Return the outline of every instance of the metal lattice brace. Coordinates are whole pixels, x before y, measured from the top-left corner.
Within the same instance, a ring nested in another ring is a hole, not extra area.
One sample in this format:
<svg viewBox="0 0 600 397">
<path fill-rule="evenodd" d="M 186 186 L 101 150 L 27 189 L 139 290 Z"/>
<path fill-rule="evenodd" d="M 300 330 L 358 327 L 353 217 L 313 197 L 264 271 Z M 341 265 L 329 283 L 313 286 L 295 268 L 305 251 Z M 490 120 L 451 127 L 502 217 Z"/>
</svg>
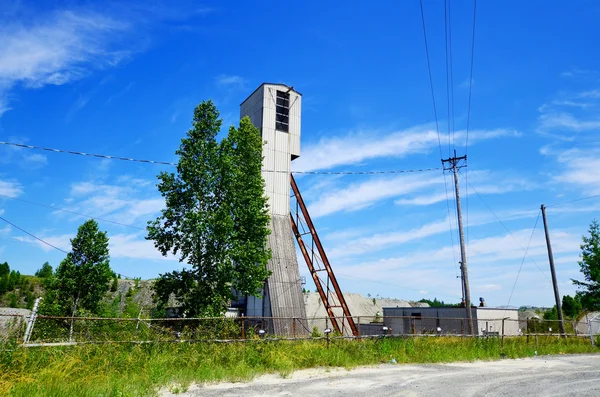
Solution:
<svg viewBox="0 0 600 397">
<path fill-rule="evenodd" d="M 351 332 L 354 337 L 359 335 L 358 329 L 351 315 L 343 295 L 309 214 L 293 176 L 291 175 L 292 198 L 296 201 L 295 205 L 292 204 L 290 213 L 292 228 L 303 256 L 334 329 L 342 335 Z M 308 236 L 306 243 L 303 236 Z M 325 281 L 321 276 L 325 276 Z"/>
</svg>

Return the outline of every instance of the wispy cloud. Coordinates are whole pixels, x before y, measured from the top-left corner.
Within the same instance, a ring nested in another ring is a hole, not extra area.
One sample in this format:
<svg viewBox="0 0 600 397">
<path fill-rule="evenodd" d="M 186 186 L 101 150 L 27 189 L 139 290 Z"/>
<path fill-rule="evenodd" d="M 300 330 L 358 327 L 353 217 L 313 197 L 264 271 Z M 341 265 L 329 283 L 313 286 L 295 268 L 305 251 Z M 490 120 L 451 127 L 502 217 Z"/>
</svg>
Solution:
<svg viewBox="0 0 600 397">
<path fill-rule="evenodd" d="M 70 240 L 75 236 L 71 234 L 63 234 L 61 235 L 43 235 L 39 238 L 48 243 L 65 251 L 70 251 L 71 244 Z M 56 249 L 46 244 L 41 241 L 28 236 L 14 236 L 13 239 L 24 243 L 39 247 L 41 249 L 46 252 Z"/>
<path fill-rule="evenodd" d="M 534 182 L 522 177 L 510 176 L 503 174 L 495 174 L 485 170 L 469 172 L 469 186 L 463 191 L 463 195 L 466 196 L 473 194 L 475 189 L 480 195 L 495 194 L 503 194 L 511 192 L 529 190 L 533 189 L 537 186 Z M 423 193 L 413 197 L 403 198 L 396 200 L 394 204 L 401 205 L 410 205 L 423 206 L 435 204 L 444 201 L 448 198 L 453 199 L 453 191 L 450 187 L 447 193 L 442 187 L 438 187 L 436 190 Z"/>
<path fill-rule="evenodd" d="M 142 221 L 141 227 L 154 215 L 164 208 L 164 201 L 153 188 L 150 181 L 126 177 L 121 177 L 114 183 L 98 183 L 94 181 L 88 181 L 78 182 L 71 185 L 71 193 L 68 199 L 68 210 L 87 214 L 99 217 L 106 217 L 117 220 L 126 219 L 128 224 Z M 55 215 L 65 215 L 60 211 L 56 211 Z"/>
<path fill-rule="evenodd" d="M 49 163 L 46 155 L 40 153 L 36 153 L 28 149 L 12 146 L 7 146 L 3 145 L 0 149 L 0 164 L 9 164 L 13 165 L 16 164 L 21 167 L 29 170 L 36 169 L 46 166 Z M 8 136 L 7 140 L 11 142 L 22 143 L 27 143 L 28 139 L 24 137 Z"/>
<path fill-rule="evenodd" d="M 343 165 L 355 165 L 367 160 L 371 160 L 379 158 L 401 158 L 411 155 L 428 153 L 438 147 L 438 136 L 432 125 L 422 125 L 399 131 L 375 131 L 352 133 L 331 138 L 324 138 L 317 142 L 304 145 L 299 159 L 295 160 L 292 164 L 295 171 L 308 171 L 331 168 Z M 520 135 L 515 130 L 498 129 L 494 130 L 478 130 L 469 132 L 469 143 L 475 143 L 479 141 L 503 137 L 512 137 Z M 457 131 L 454 136 L 455 142 L 463 141 L 466 136 L 466 131 Z M 447 135 L 441 134 L 440 138 L 442 142 L 447 141 Z"/>
<path fill-rule="evenodd" d="M 600 107 L 600 90 L 596 89 L 577 92 L 560 93 L 556 99 L 542 105 L 538 108 L 539 114 L 538 121 L 537 132 L 543 135 L 562 140 L 573 140 L 577 133 L 577 137 L 581 138 L 582 133 L 593 131 L 600 129 L 600 118 L 598 118 L 596 111 L 591 111 Z"/>
<path fill-rule="evenodd" d="M 600 169 L 600 147 L 592 147 L 585 149 L 573 149 L 561 151 L 556 151 L 546 148 L 541 152 L 544 154 L 554 156 L 561 166 L 552 173 L 552 178 L 556 181 L 571 185 L 577 186 L 583 192 L 594 195 L 600 193 L 600 172 L 597 171 Z"/>
<path fill-rule="evenodd" d="M 420 175 L 405 175 L 389 178 L 382 177 L 369 180 L 365 182 L 352 184 L 344 188 L 329 191 L 310 203 L 311 213 L 312 217 L 318 217 L 327 215 L 341 211 L 354 211 L 368 207 L 381 200 L 392 198 L 443 183 L 440 175 L 434 176 L 430 174 L 426 176 Z"/>
<path fill-rule="evenodd" d="M 247 87 L 247 81 L 242 76 L 236 75 L 226 75 L 222 74 L 222 75 L 217 76 L 215 80 L 218 85 L 224 87 L 231 88 L 242 89 Z"/>
<path fill-rule="evenodd" d="M 0 194 L 6 196 L 12 197 L 16 197 L 20 196 L 23 192 L 23 189 L 20 183 L 14 181 L 0 180 Z"/>
<path fill-rule="evenodd" d="M 133 234 L 122 234 L 108 235 L 109 239 L 109 253 L 111 258 L 141 259 L 146 260 L 176 260 L 176 258 L 170 255 L 165 257 L 154 247 L 152 242 L 145 239 L 143 235 L 139 233 Z M 71 248 L 70 240 L 75 236 L 71 234 L 51 235 L 40 233 L 41 239 L 55 246 L 68 252 Z M 14 236 L 13 239 L 39 248 L 45 252 L 53 251 L 54 248 L 40 241 L 28 236 Z M 0 235 L 2 230 L 0 228 Z"/>
<path fill-rule="evenodd" d="M 449 226 L 448 219 L 445 219 L 426 224 L 420 227 L 411 230 L 395 231 L 384 233 L 379 233 L 366 237 L 352 239 L 350 242 L 337 246 L 329 251 L 331 257 L 336 258 L 358 255 L 368 252 L 372 252 L 380 250 L 393 245 L 400 245 L 409 242 L 438 234 L 443 232 L 447 232 Z"/>
<path fill-rule="evenodd" d="M 90 69 L 116 65 L 130 55 L 129 51 L 117 45 L 121 35 L 131 27 L 127 22 L 119 21 L 105 15 L 88 11 L 63 11 L 54 12 L 28 21 L 4 21 L 0 33 L 3 38 L 0 42 L 0 51 L 3 55 L 0 61 L 0 87 L 3 104 L 0 109 L 8 110 L 7 98 L 9 90 L 18 85 L 36 89 L 46 85 L 61 85 L 85 76 Z"/>
</svg>

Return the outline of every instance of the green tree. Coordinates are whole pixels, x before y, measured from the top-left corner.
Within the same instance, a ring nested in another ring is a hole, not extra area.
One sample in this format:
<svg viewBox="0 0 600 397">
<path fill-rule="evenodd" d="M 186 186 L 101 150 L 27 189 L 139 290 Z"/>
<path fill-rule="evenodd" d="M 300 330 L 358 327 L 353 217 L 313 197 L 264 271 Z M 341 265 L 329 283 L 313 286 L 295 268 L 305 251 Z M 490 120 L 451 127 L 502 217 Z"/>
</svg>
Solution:
<svg viewBox="0 0 600 397">
<path fill-rule="evenodd" d="M 46 261 L 38 271 L 36 271 L 35 276 L 42 278 L 47 278 L 52 276 L 53 274 L 53 270 L 51 265 L 47 262 Z"/>
<path fill-rule="evenodd" d="M 572 319 L 576 319 L 581 312 L 582 308 L 581 302 L 578 296 L 572 297 L 568 295 L 564 295 L 562 299 L 562 309 L 564 314 L 568 317 Z"/>
<path fill-rule="evenodd" d="M 583 308 L 589 310 L 600 310 L 600 227 L 597 221 L 593 220 L 590 225 L 589 230 L 589 236 L 582 236 L 583 243 L 580 245 L 581 251 L 579 265 L 585 281 L 571 280 L 578 288 L 577 295 L 580 299 Z"/>
<path fill-rule="evenodd" d="M 247 118 L 242 120 L 239 129 L 232 127 L 227 137 L 218 144 L 216 137 L 223 123 L 215 106 L 210 100 L 202 103 L 195 108 L 192 126 L 176 153 L 179 157 L 176 174 L 163 172 L 159 175 L 158 189 L 165 199 L 166 207 L 155 221 L 149 222 L 147 239 L 153 240 L 156 248 L 164 255 L 171 253 L 179 256 L 180 262 L 187 263 L 190 267 L 161 275 L 155 284 L 156 297 L 161 307 L 166 304 L 171 293 L 175 294 L 186 316 L 215 315 L 223 313 L 235 293 L 243 295 L 256 295 L 269 274 L 265 267 L 271 253 L 265 248 L 269 220 L 264 193 L 264 183 L 261 176 L 262 156 L 262 144 L 259 132 Z"/>
<path fill-rule="evenodd" d="M 9 307 L 12 308 L 17 308 L 18 306 L 18 302 L 17 297 L 15 293 L 11 293 L 13 294 L 10 294 L 10 298 Z"/>
<path fill-rule="evenodd" d="M 0 276 L 0 296 L 8 291 L 8 276 L 4 275 L 6 276 Z"/>
<path fill-rule="evenodd" d="M 429 304 L 430 307 L 460 307 L 460 303 L 455 304 L 445 303 L 445 302 L 434 297 L 434 300 L 426 299 L 422 299 L 418 301 L 421 303 L 425 303 Z"/>
<path fill-rule="evenodd" d="M 96 315 L 99 309 L 99 304 L 109 288 L 109 283 L 114 274 L 110 268 L 109 261 L 108 238 L 105 232 L 100 231 L 95 220 L 88 220 L 79 227 L 76 237 L 71 240 L 72 249 L 58 267 L 46 297 L 43 301 L 43 313 L 58 315 L 74 315 L 78 309 L 85 310 Z"/>
<path fill-rule="evenodd" d="M 9 275 L 10 271 L 9 263 L 5 262 L 4 263 L 0 263 L 0 277 L 3 277 Z"/>
</svg>

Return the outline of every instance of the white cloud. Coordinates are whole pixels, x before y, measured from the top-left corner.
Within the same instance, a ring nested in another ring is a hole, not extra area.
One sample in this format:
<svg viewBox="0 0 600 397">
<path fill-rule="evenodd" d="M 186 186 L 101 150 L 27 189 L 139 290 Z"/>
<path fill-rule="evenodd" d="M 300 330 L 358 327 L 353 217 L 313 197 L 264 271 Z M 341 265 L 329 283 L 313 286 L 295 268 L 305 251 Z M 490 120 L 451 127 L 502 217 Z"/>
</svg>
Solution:
<svg viewBox="0 0 600 397">
<path fill-rule="evenodd" d="M 20 183 L 16 182 L 1 180 L 0 181 L 0 195 L 12 197 L 16 197 L 20 196 L 23 192 L 23 189 Z"/>
<path fill-rule="evenodd" d="M 353 211 L 368 207 L 378 201 L 399 196 L 405 194 L 442 183 L 440 175 L 435 176 L 409 175 L 402 175 L 391 178 L 382 178 L 372 179 L 365 182 L 352 184 L 345 188 L 336 190 L 331 190 L 327 193 L 320 196 L 317 200 L 310 203 L 311 215 L 314 218 L 327 215 L 341 211 Z"/>
<path fill-rule="evenodd" d="M 96 183 L 92 181 L 77 182 L 71 185 L 71 195 L 64 201 L 70 204 L 66 210 L 83 213 L 93 216 L 114 219 L 129 224 L 133 224 L 140 221 L 144 223 L 164 208 L 164 201 L 153 187 L 151 181 L 125 176 L 117 177 L 117 183 L 112 184 L 106 183 Z M 64 215 L 63 211 L 55 211 L 54 215 Z"/>
<path fill-rule="evenodd" d="M 575 132 L 579 132 L 593 130 L 600 128 L 600 120 L 583 120 L 575 117 L 574 115 L 567 112 L 549 111 L 545 111 L 539 118 L 540 125 L 539 126 L 538 131 L 543 132 L 555 130 L 566 130 Z"/>
<path fill-rule="evenodd" d="M 129 24 L 98 13 L 87 11 L 67 11 L 63 10 L 47 14 L 38 19 L 31 18 L 26 21 L 4 21 L 0 30 L 0 52 L 2 56 L 0 60 L 0 115 L 8 109 L 8 91 L 17 85 L 33 88 L 37 88 L 47 85 L 62 85 L 85 76 L 90 69 L 116 65 L 130 54 L 128 50 L 112 48 L 115 43 L 122 40 L 122 34 L 130 29 Z"/>
<path fill-rule="evenodd" d="M 23 156 L 23 160 L 27 163 L 29 167 L 34 168 L 39 168 L 44 166 L 47 165 L 48 161 L 47 160 L 47 156 L 37 153 L 24 153 Z"/>
<path fill-rule="evenodd" d="M 378 233 L 368 237 L 353 239 L 348 243 L 333 248 L 329 250 L 330 256 L 337 258 L 358 255 L 369 252 L 380 250 L 392 245 L 400 245 L 412 241 L 420 239 L 448 231 L 449 225 L 448 219 L 442 220 L 426 224 L 418 228 L 410 230 L 389 232 L 385 233 Z"/>
<path fill-rule="evenodd" d="M 217 85 L 230 88 L 245 88 L 247 85 L 247 80 L 242 77 L 238 75 L 219 75 L 215 80 Z"/>
<path fill-rule="evenodd" d="M 600 194 L 600 172 L 597 171 L 600 169 L 600 149 L 594 148 L 588 149 L 571 149 L 557 154 L 557 160 L 562 166 L 554 175 L 553 179 L 559 182 L 577 186 L 583 191 L 591 195 Z"/>
<path fill-rule="evenodd" d="M 48 236 L 43 235 L 38 237 L 48 243 L 65 251 L 70 251 L 71 247 L 70 239 L 71 239 L 75 236 L 71 234 L 65 234 L 61 235 L 52 236 L 48 235 Z M 37 246 L 46 252 L 56 249 L 44 243 L 43 242 L 28 236 L 16 236 L 12 238 L 18 241 L 32 245 Z"/>
<path fill-rule="evenodd" d="M 461 191 L 461 196 L 469 196 L 473 194 L 475 189 L 480 195 L 495 194 L 502 194 L 517 191 L 529 190 L 535 188 L 537 184 L 520 177 L 501 175 L 496 175 L 488 171 L 482 170 L 469 173 L 469 186 Z M 447 197 L 450 201 L 454 201 L 454 187 L 451 175 L 447 183 L 448 188 L 447 193 L 440 187 L 433 192 L 429 192 L 410 198 L 404 198 L 396 200 L 394 204 L 401 205 L 407 205 L 426 206 L 445 201 Z"/>
<path fill-rule="evenodd" d="M 118 234 L 116 235 L 109 236 L 109 248 L 111 257 L 116 258 L 142 259 L 153 260 L 176 260 L 176 258 L 170 255 L 165 257 L 155 248 L 152 241 L 145 240 L 142 234 Z"/>
<path fill-rule="evenodd" d="M 318 142 L 304 145 L 300 158 L 294 161 L 292 165 L 295 171 L 309 171 L 332 168 L 337 166 L 358 164 L 366 160 L 390 157 L 401 158 L 413 154 L 427 153 L 438 148 L 438 135 L 431 125 L 422 125 L 400 131 L 376 131 L 356 133 L 350 133 L 343 136 L 322 139 Z M 469 132 L 469 142 L 474 143 L 478 141 L 491 139 L 500 137 L 519 136 L 517 131 L 503 129 L 494 130 L 478 130 Z M 459 142 L 465 139 L 466 131 L 457 131 L 454 136 L 455 142 Z M 447 141 L 447 135 L 441 134 L 441 143 Z"/>
</svg>

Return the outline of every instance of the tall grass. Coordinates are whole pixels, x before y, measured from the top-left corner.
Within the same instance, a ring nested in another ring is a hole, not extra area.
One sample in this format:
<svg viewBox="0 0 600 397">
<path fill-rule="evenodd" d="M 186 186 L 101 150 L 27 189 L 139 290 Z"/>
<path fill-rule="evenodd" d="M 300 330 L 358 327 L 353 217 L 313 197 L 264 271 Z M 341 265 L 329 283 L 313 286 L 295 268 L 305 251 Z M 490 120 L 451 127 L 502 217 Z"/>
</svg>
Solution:
<svg viewBox="0 0 600 397">
<path fill-rule="evenodd" d="M 598 351 L 586 339 L 572 338 L 565 340 L 554 337 L 538 337 L 537 345 L 533 337 L 528 342 L 525 337 L 505 339 L 504 346 L 498 338 L 478 339 L 450 337 L 410 338 L 412 337 L 363 340 L 332 340 L 328 348 L 325 340 L 283 341 L 264 341 L 225 344 L 211 343 L 190 343 L 80 345 L 76 346 L 29 348 L 0 351 L 0 395 L 31 396 L 136 396 L 157 394 L 161 387 L 177 385 L 180 390 L 195 382 L 211 382 L 223 380 L 238 381 L 250 379 L 260 374 L 275 373 L 286 375 L 295 370 L 310 367 L 339 367 L 350 368 L 360 365 L 386 363 L 393 359 L 398 363 L 432 363 L 497 359 L 503 357 L 514 358 L 545 354 L 588 353 Z"/>
</svg>

